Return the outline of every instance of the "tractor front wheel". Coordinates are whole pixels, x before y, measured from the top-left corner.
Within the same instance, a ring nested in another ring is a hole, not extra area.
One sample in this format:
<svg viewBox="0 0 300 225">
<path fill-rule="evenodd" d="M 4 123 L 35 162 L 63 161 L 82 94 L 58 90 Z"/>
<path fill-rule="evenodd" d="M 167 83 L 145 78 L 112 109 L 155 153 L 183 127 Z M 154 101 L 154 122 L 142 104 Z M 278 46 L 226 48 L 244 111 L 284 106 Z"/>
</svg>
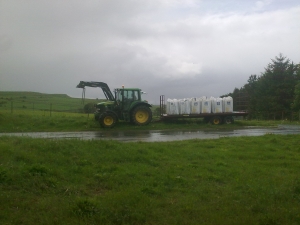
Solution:
<svg viewBox="0 0 300 225">
<path fill-rule="evenodd" d="M 131 120 L 134 124 L 139 125 L 146 125 L 150 123 L 152 119 L 152 112 L 150 108 L 146 106 L 137 106 L 132 112 L 131 116 Z"/>
<path fill-rule="evenodd" d="M 106 112 L 101 115 L 99 119 L 99 124 L 100 122 L 101 127 L 106 128 L 111 128 L 115 126 L 117 122 L 117 118 L 114 114 L 110 112 Z"/>
</svg>

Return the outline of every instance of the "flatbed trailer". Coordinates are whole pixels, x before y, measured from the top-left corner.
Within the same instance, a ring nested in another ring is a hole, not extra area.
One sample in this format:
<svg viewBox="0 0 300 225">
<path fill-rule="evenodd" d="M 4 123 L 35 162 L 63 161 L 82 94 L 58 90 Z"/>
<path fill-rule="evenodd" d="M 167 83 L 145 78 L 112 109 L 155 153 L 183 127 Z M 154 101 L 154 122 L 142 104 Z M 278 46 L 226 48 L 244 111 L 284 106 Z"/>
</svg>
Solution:
<svg viewBox="0 0 300 225">
<path fill-rule="evenodd" d="M 240 116 L 245 117 L 249 114 L 245 111 L 223 112 L 225 113 L 209 113 L 189 114 L 175 114 L 177 115 L 171 114 L 166 114 L 166 110 L 165 97 L 166 96 L 162 95 L 160 97 L 160 119 L 163 120 L 179 119 L 192 118 L 203 118 L 205 122 L 209 122 L 214 125 L 224 124 L 222 123 L 230 124 L 234 122 L 234 117 Z"/>
</svg>

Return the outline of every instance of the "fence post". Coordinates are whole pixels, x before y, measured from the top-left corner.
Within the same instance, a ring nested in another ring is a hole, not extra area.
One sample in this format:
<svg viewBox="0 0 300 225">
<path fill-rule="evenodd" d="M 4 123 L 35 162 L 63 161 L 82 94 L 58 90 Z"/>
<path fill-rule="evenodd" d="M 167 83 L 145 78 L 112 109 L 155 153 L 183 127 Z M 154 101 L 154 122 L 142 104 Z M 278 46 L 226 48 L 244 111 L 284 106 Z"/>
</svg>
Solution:
<svg viewBox="0 0 300 225">
<path fill-rule="evenodd" d="M 50 103 L 50 116 L 51 118 L 52 110 L 52 103 Z"/>
<path fill-rule="evenodd" d="M 13 114 L 13 101 L 11 99 L 11 114 Z"/>
</svg>

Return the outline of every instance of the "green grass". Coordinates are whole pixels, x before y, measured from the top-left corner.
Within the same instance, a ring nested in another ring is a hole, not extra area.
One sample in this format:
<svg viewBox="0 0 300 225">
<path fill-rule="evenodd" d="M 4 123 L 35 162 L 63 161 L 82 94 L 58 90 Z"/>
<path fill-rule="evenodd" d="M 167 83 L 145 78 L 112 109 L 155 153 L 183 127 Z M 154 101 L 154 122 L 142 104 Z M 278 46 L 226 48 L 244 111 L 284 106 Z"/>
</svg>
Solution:
<svg viewBox="0 0 300 225">
<path fill-rule="evenodd" d="M 95 103 L 100 102 L 95 99 L 85 99 L 84 104 L 83 103 L 81 98 L 73 98 L 65 94 L 47 94 L 35 92 L 0 92 L 0 110 L 8 110 L 12 111 L 17 110 L 40 111 L 58 111 L 73 112 L 82 111 L 85 104 L 90 102 Z"/>
<path fill-rule="evenodd" d="M 216 224 L 300 224 L 300 163 L 300 135 L 266 135 L 259 137 L 223 138 L 215 140 L 195 140 L 159 143 L 124 143 L 96 140 L 90 141 L 74 140 L 38 139 L 11 137 L 0 137 L 0 224 Z M 65 111 L 82 108 L 81 99 L 74 99 L 64 95 L 48 95 L 29 92 L 0 92 L 0 132 L 63 131 L 102 130 L 91 114 L 70 113 Z M 203 130 L 238 129 L 247 126 L 276 126 L 280 124 L 299 124 L 299 121 L 238 121 L 234 124 L 217 126 L 205 124 L 200 120 L 188 119 L 169 122 L 155 122 L 141 127 L 122 122 L 117 124 L 114 130 Z M 48 107 L 52 102 L 53 106 L 51 113 Z M 13 100 L 13 111 L 10 107 Z M 40 99 L 40 104 L 35 102 Z"/>
<path fill-rule="evenodd" d="M 0 132 L 22 132 L 45 131 L 75 131 L 94 130 L 99 129 L 99 125 L 94 119 L 92 114 L 69 113 L 61 112 L 52 112 L 50 115 L 50 112 L 37 111 L 17 110 L 12 113 L 2 110 L 0 113 L 0 121 L 1 125 L 0 128 Z"/>
<path fill-rule="evenodd" d="M 60 112 L 49 112 L 41 111 L 15 110 L 12 114 L 10 110 L 0 110 L 0 132 L 28 132 L 51 131 L 91 131 L 104 130 L 100 126 L 98 122 L 94 120 L 94 115 L 91 114 Z M 229 125 L 225 124 L 217 126 L 205 123 L 200 119 L 181 119 L 176 121 L 164 122 L 153 122 L 146 126 L 138 126 L 121 121 L 112 129 L 117 130 L 198 130 L 209 130 L 236 129 L 243 128 L 246 126 L 276 126 L 279 124 L 299 124 L 299 121 L 261 121 L 251 120 L 253 121 L 241 120 L 237 121 L 233 124 Z"/>
<path fill-rule="evenodd" d="M 266 135 L 259 137 L 223 138 L 216 140 L 195 140 L 164 143 L 123 143 L 108 141 L 55 140 L 8 137 L 0 137 L 0 224 L 262 224 L 300 224 L 300 218 L 300 140 L 300 135 Z"/>
</svg>

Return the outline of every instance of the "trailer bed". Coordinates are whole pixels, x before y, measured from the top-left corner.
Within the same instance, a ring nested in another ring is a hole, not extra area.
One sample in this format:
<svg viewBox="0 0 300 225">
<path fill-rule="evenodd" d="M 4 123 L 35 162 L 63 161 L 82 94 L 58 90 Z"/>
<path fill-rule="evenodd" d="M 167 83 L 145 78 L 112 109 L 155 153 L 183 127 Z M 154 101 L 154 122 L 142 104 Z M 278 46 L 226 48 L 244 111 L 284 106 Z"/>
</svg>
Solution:
<svg viewBox="0 0 300 225">
<path fill-rule="evenodd" d="M 248 114 L 248 112 L 235 112 L 227 113 L 223 112 L 225 113 L 209 113 L 191 114 L 175 114 L 177 115 L 171 114 L 161 114 L 161 119 L 176 118 L 201 118 L 217 116 L 225 117 L 228 116 L 247 116 Z"/>
</svg>

